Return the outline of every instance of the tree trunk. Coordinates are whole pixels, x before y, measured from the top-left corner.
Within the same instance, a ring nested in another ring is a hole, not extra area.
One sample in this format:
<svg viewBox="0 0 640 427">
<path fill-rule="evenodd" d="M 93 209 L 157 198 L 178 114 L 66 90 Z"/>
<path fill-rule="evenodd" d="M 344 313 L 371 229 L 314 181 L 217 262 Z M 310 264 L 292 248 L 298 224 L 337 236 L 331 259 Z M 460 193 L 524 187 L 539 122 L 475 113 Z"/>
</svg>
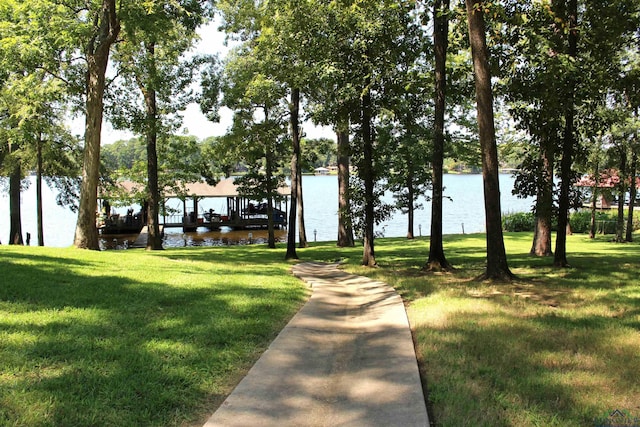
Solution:
<svg viewBox="0 0 640 427">
<path fill-rule="evenodd" d="M 285 259 L 298 259 L 295 237 L 296 231 L 297 205 L 298 196 L 297 192 L 298 186 L 298 172 L 300 160 L 300 143 L 299 120 L 299 89 L 294 88 L 291 93 L 290 116 L 290 121 L 292 141 L 291 174 L 291 198 L 287 239 L 287 249 Z"/>
<path fill-rule="evenodd" d="M 553 188 L 554 150 L 553 145 L 547 138 L 541 142 L 541 157 L 542 169 L 541 180 L 536 201 L 536 221 L 534 238 L 531 251 L 531 255 L 540 256 L 550 256 L 553 254 L 551 246 L 553 207 Z"/>
<path fill-rule="evenodd" d="M 450 0 L 437 0 L 434 5 L 435 82 L 435 102 L 434 139 L 432 163 L 432 204 L 429 254 L 425 269 L 435 271 L 448 270 L 452 269 L 444 254 L 443 243 L 443 184 L 444 162 L 444 127 L 446 103 L 446 55 L 448 47 L 448 36 L 449 10 Z"/>
<path fill-rule="evenodd" d="M 273 161 L 271 157 L 271 150 L 268 150 L 266 157 L 266 165 L 265 169 L 267 184 L 267 205 L 268 227 L 268 247 L 272 249 L 276 249 L 275 238 L 275 234 L 274 229 L 275 227 L 273 214 L 274 212 L 273 200 L 273 196 L 276 190 L 272 185 L 273 179 Z"/>
<path fill-rule="evenodd" d="M 297 175 L 298 183 L 296 191 L 297 191 L 297 201 L 298 207 L 297 211 L 299 248 L 304 248 L 308 247 L 308 243 L 305 223 L 304 218 L 304 203 L 302 191 L 302 175 L 301 166 L 298 162 L 298 168 Z"/>
<path fill-rule="evenodd" d="M 473 58 L 476 92 L 478 126 L 482 160 L 482 171 L 483 175 L 486 225 L 487 259 L 486 271 L 478 279 L 503 280 L 509 280 L 514 277 L 508 266 L 502 231 L 497 151 L 493 110 L 493 100 L 483 11 L 476 8 L 475 0 L 466 0 L 469 35 Z"/>
<path fill-rule="evenodd" d="M 415 212 L 414 203 L 414 196 L 413 177 L 411 172 L 409 172 L 409 176 L 407 180 L 407 187 L 408 201 L 407 212 L 408 220 L 407 239 L 415 239 L 414 230 L 414 210 Z"/>
<path fill-rule="evenodd" d="M 117 17 L 116 0 L 103 0 L 101 14 L 96 20 L 98 24 L 97 34 L 91 39 L 87 47 L 86 56 L 87 63 L 86 84 L 86 100 L 85 141 L 82 175 L 78 216 L 74 239 L 74 247 L 88 249 L 99 250 L 98 234 L 96 224 L 97 193 L 100 164 L 100 152 L 101 132 L 103 116 L 103 99 L 105 84 L 105 75 L 109 57 L 110 47 L 115 41 L 120 30 L 120 25 Z"/>
<path fill-rule="evenodd" d="M 627 151 L 624 143 L 620 148 L 620 166 L 619 175 L 620 181 L 618 187 L 618 203 L 616 227 L 616 242 L 620 243 L 624 242 L 624 226 L 625 222 L 624 213 L 624 205 L 627 186 L 625 181 L 627 177 L 626 169 L 627 165 Z"/>
<path fill-rule="evenodd" d="M 147 119 L 146 130 L 146 134 L 148 193 L 147 226 L 148 234 L 146 246 L 146 250 L 163 250 L 159 221 L 160 195 L 158 180 L 157 136 L 158 132 L 158 123 L 157 100 L 155 88 L 145 88 L 141 83 L 140 87 L 143 93 L 145 101 Z M 152 58 L 155 54 L 155 44 L 151 43 L 147 48 L 148 53 Z"/>
<path fill-rule="evenodd" d="M 275 234 L 274 229 L 275 227 L 273 215 L 274 210 L 273 203 L 273 196 L 277 189 L 273 185 L 273 162 L 272 158 L 274 149 L 269 148 L 269 144 L 265 144 L 266 148 L 265 153 L 265 174 L 266 184 L 268 228 L 268 247 L 272 249 L 276 249 L 275 238 Z M 268 123 L 269 119 L 269 109 L 265 107 L 264 110 L 265 123 Z"/>
<path fill-rule="evenodd" d="M 561 184 L 560 189 L 558 216 L 558 228 L 556 240 L 556 247 L 554 257 L 554 266 L 564 268 L 570 266 L 567 260 L 566 247 L 566 241 L 569 211 L 569 196 L 572 183 L 571 169 L 573 162 L 574 130 L 574 103 L 575 81 L 574 72 L 570 70 L 571 74 L 567 81 L 567 104 L 565 112 L 565 132 L 562 147 L 562 157 L 560 167 Z M 568 21 L 569 26 L 568 45 L 568 52 L 569 56 L 575 58 L 577 54 L 577 0 L 569 0 L 568 5 Z"/>
<path fill-rule="evenodd" d="M 44 246 L 43 219 L 42 185 L 42 170 L 43 166 L 42 153 L 42 135 L 40 135 L 36 141 L 36 198 L 37 220 L 37 232 L 38 246 Z"/>
<path fill-rule="evenodd" d="M 595 238 L 596 232 L 596 219 L 597 199 L 599 195 L 598 186 L 600 181 L 599 164 L 596 162 L 593 175 L 594 177 L 594 184 L 591 189 L 592 193 L 591 205 L 590 214 L 590 227 L 589 236 L 591 239 Z"/>
<path fill-rule="evenodd" d="M 628 211 L 627 222 L 627 226 L 625 238 L 625 241 L 629 242 L 633 242 L 634 214 L 634 209 L 635 201 L 637 194 L 637 185 L 636 181 L 637 167 L 637 162 L 638 158 L 636 150 L 632 148 L 632 157 L 629 174 L 630 178 L 629 189 L 630 198 Z"/>
<path fill-rule="evenodd" d="M 373 137 L 371 127 L 371 100 L 369 92 L 363 94 L 361 107 L 363 150 L 363 163 L 361 171 L 365 189 L 364 202 L 364 237 L 362 266 L 373 267 L 377 265 L 374 248 L 374 224 L 375 220 L 374 211 L 374 191 L 375 179 L 373 165 Z"/>
<path fill-rule="evenodd" d="M 345 109 L 337 126 L 337 155 L 338 177 L 338 229 L 337 246 L 342 247 L 352 247 L 355 245 L 351 218 L 351 209 L 349 193 L 349 182 L 350 178 L 349 163 L 350 163 L 349 156 L 350 152 L 349 141 L 349 124 L 348 113 Z"/>
<path fill-rule="evenodd" d="M 296 173 L 297 185 L 296 191 L 297 195 L 297 203 L 298 207 L 297 211 L 298 229 L 298 239 L 300 248 L 304 248 L 308 247 L 307 235 L 304 218 L 304 206 L 302 186 L 302 174 L 300 157 L 301 155 L 300 139 L 299 120 L 299 105 L 300 93 L 299 89 L 295 89 L 296 93 L 296 125 L 294 138 L 297 138 L 298 152 L 298 159 L 296 167 L 297 169 Z"/>
<path fill-rule="evenodd" d="M 20 201 L 21 197 L 21 167 L 18 159 L 14 159 L 16 165 L 13 165 L 9 180 L 10 217 L 10 228 L 9 245 L 23 245 L 24 243 L 22 234 L 21 219 L 21 205 Z"/>
</svg>

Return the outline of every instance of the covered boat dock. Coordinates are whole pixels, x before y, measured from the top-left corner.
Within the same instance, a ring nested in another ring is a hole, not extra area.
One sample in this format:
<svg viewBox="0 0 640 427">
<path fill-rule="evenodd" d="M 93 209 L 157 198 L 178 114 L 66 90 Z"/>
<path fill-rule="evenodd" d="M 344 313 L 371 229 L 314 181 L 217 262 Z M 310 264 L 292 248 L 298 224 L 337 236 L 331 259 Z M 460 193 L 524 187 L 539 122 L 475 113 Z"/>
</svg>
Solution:
<svg viewBox="0 0 640 427">
<path fill-rule="evenodd" d="M 250 198 L 239 193 L 239 189 L 233 178 L 221 179 L 216 185 L 210 185 L 205 182 L 190 183 L 182 185 L 182 191 L 176 192 L 171 189 L 166 189 L 161 193 L 162 200 L 160 223 L 163 228 L 181 228 L 185 231 L 194 231 L 200 227 L 205 227 L 211 230 L 218 230 L 224 227 L 236 229 L 268 228 L 267 204 L 263 201 L 255 201 Z M 287 227 L 288 209 L 288 202 L 291 192 L 289 186 L 283 186 L 278 189 L 278 195 L 274 201 L 273 220 L 275 228 L 283 228 Z M 200 213 L 199 202 L 207 198 L 215 198 L 226 199 L 226 211 L 216 212 L 212 209 Z M 142 185 L 129 181 L 122 181 L 118 185 L 127 195 L 140 194 Z M 178 199 L 182 201 L 182 211 L 172 212 L 166 207 L 166 202 L 170 199 Z M 140 220 L 140 229 L 146 224 L 146 212 L 143 201 L 140 215 L 135 216 Z M 110 231 L 108 227 L 101 226 L 101 234 L 112 234 L 118 231 Z"/>
</svg>

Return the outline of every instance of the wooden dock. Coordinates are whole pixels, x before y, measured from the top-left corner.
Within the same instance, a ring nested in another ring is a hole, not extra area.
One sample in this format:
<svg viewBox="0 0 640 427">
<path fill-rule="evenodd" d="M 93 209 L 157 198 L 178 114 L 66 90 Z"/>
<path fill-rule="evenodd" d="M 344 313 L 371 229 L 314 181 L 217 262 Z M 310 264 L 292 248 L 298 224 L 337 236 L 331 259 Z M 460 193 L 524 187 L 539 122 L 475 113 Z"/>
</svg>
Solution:
<svg viewBox="0 0 640 427">
<path fill-rule="evenodd" d="M 147 244 L 148 236 L 148 227 L 145 225 L 140 232 L 140 233 L 133 244 L 128 247 L 130 248 L 146 248 Z M 160 234 L 163 235 L 164 231 L 164 226 L 160 225 Z"/>
</svg>

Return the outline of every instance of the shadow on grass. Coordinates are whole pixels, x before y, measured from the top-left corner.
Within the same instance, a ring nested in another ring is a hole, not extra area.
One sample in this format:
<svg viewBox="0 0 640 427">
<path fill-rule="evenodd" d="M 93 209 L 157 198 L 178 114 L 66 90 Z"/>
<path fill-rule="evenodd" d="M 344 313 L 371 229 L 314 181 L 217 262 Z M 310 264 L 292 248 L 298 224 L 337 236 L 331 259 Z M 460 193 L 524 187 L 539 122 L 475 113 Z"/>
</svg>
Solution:
<svg viewBox="0 0 640 427">
<path fill-rule="evenodd" d="M 506 236 L 509 265 L 519 277 L 515 282 L 503 284 L 479 283 L 471 280 L 484 266 L 484 242 L 481 236 L 452 236 L 445 239 L 445 253 L 459 270 L 445 274 L 422 273 L 421 268 L 428 254 L 428 244 L 410 246 L 399 240 L 381 240 L 378 253 L 386 254 L 379 269 L 365 269 L 353 264 L 346 266 L 349 271 L 386 281 L 396 287 L 409 303 L 408 312 L 415 330 L 416 346 L 436 425 L 459 426 L 594 425 L 595 420 L 615 409 L 625 410 L 640 417 L 640 386 L 637 382 L 637 373 L 640 369 L 640 287 L 638 283 L 640 245 L 590 241 L 582 236 L 570 236 L 568 255 L 572 268 L 560 269 L 552 267 L 553 258 L 537 258 L 528 254 L 531 242 L 531 233 L 513 233 Z"/>
<path fill-rule="evenodd" d="M 257 263 L 258 257 L 243 257 L 249 271 L 233 267 L 240 259 L 217 260 L 180 250 L 138 254 L 136 260 L 126 255 L 100 255 L 63 251 L 61 256 L 54 256 L 51 251 L 34 253 L 26 249 L 19 251 L 3 251 L 0 263 L 4 282 L 0 289 L 0 406 L 0 425 L 180 425 L 205 419 L 226 396 L 236 376 L 255 359 L 304 300 L 305 288 L 285 274 L 287 266 L 274 267 L 268 263 Z M 122 269 L 139 269 L 134 274 Z"/>
</svg>

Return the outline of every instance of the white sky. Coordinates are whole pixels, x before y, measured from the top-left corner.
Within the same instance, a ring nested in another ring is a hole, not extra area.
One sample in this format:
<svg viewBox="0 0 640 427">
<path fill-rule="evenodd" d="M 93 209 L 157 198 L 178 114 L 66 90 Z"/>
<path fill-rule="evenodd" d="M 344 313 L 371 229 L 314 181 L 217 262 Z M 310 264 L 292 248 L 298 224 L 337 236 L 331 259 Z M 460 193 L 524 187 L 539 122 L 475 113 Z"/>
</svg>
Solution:
<svg viewBox="0 0 640 427">
<path fill-rule="evenodd" d="M 182 132 L 202 139 L 212 136 L 220 136 L 225 134 L 232 121 L 232 112 L 225 108 L 220 111 L 221 119 L 219 123 L 211 122 L 201 113 L 198 104 L 190 104 L 183 114 L 184 122 Z M 224 34 L 217 30 L 218 23 L 214 21 L 198 30 L 201 38 L 195 49 L 195 53 L 208 54 L 218 53 L 222 59 L 226 54 L 228 47 L 224 45 Z M 133 134 L 129 132 L 114 130 L 109 122 L 104 120 L 102 134 L 102 144 L 109 144 L 118 140 L 131 138 Z M 304 123 L 303 128 L 308 138 L 318 138 L 323 137 L 335 139 L 335 133 L 328 127 L 317 127 L 310 123 Z M 79 117 L 71 122 L 72 133 L 83 135 L 84 117 Z"/>
</svg>

